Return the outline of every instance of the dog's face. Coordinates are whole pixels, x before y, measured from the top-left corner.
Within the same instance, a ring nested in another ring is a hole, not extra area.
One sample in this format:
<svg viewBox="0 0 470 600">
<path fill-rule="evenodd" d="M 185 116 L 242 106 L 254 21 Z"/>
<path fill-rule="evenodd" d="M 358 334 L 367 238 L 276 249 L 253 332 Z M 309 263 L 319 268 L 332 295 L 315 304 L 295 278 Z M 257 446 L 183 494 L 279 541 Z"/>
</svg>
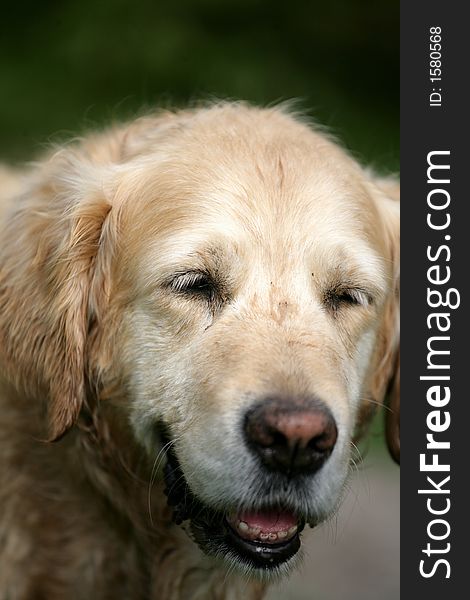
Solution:
<svg viewBox="0 0 470 600">
<path fill-rule="evenodd" d="M 172 500 L 184 514 L 179 518 L 192 517 L 194 538 L 209 552 L 225 555 L 251 569 L 270 570 L 290 561 L 299 547 L 299 531 L 305 522 L 316 525 L 336 508 L 347 476 L 352 437 L 361 407 L 377 400 L 371 389 L 385 310 L 394 289 L 388 216 L 362 171 L 336 145 L 283 115 L 234 112 L 203 114 L 163 141 L 154 162 L 149 158 L 138 180 L 133 168 L 122 176 L 121 189 L 132 190 L 135 204 L 122 223 L 121 253 L 116 260 L 123 267 L 116 283 L 120 291 L 122 320 L 115 344 L 130 394 L 129 412 L 136 438 L 156 457 L 163 441 L 169 443 L 170 489 L 179 476 Z M 185 507 L 179 505 L 188 494 L 192 497 Z"/>
<path fill-rule="evenodd" d="M 332 140 L 277 110 L 261 110 L 229 105 L 189 113 L 130 132 L 121 139 L 120 164 L 102 167 L 107 208 L 97 234 L 97 216 L 88 230 L 82 223 L 95 211 L 96 199 L 80 212 L 81 242 L 90 234 L 98 250 L 87 276 L 88 331 L 94 330 L 89 372 L 99 372 L 102 380 L 119 381 L 126 397 L 125 410 L 136 440 L 154 461 L 164 444 L 169 501 L 174 505 L 178 521 L 191 521 L 191 536 L 209 554 L 221 556 L 251 573 L 274 573 L 294 563 L 304 523 L 315 525 L 336 510 L 347 477 L 355 428 L 372 406 L 381 402 L 392 373 L 397 339 L 395 327 L 398 217 L 395 204 Z M 66 409 L 60 406 L 62 420 L 69 425 Z"/>
</svg>

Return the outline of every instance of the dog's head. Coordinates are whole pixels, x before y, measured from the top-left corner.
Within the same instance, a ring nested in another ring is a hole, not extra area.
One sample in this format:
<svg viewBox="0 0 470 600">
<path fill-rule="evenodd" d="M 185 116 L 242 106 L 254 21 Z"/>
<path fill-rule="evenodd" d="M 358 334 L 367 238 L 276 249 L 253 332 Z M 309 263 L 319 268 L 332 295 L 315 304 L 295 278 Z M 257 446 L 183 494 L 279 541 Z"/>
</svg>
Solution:
<svg viewBox="0 0 470 600">
<path fill-rule="evenodd" d="M 19 247 L 12 236 L 19 236 L 29 250 L 15 259 L 11 253 L 8 264 L 22 262 L 23 281 L 9 268 L 3 272 L 0 305 L 15 322 L 0 323 L 4 353 L 12 375 L 36 383 L 50 398 L 51 437 L 56 438 L 72 425 L 91 390 L 115 387 L 124 401 L 118 407 L 129 421 L 136 441 L 153 460 L 165 446 L 168 495 L 178 521 L 190 521 L 193 538 L 209 554 L 221 556 L 251 572 L 274 573 L 293 562 L 300 545 L 299 533 L 306 523 L 314 525 L 328 517 L 338 505 L 348 473 L 352 442 L 375 406 L 382 403 L 397 370 L 398 207 L 392 182 L 375 180 L 329 138 L 281 110 L 225 104 L 143 120 L 133 125 L 90 141 L 51 160 L 34 186 L 39 199 L 21 232 L 10 234 L 11 246 Z M 391 447 L 396 449 L 397 419 L 389 421 Z M 28 211 L 27 198 L 12 224 Z"/>
</svg>

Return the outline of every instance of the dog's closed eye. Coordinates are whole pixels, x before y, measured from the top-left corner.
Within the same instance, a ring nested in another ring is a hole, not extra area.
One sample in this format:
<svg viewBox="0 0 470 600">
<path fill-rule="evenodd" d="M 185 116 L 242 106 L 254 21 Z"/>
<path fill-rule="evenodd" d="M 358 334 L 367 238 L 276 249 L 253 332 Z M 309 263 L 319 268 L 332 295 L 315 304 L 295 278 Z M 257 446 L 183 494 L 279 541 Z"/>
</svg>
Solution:
<svg viewBox="0 0 470 600">
<path fill-rule="evenodd" d="M 324 297 L 324 301 L 327 307 L 335 313 L 339 311 L 341 308 L 351 306 L 351 307 L 358 306 L 367 307 L 373 304 L 373 298 L 371 294 L 363 288 L 337 285 L 331 288 L 326 291 Z"/>
<path fill-rule="evenodd" d="M 221 291 L 220 286 L 216 280 L 207 272 L 199 271 L 190 271 L 178 274 L 171 280 L 170 286 L 171 290 L 182 295 L 196 299 L 202 299 L 211 303 L 221 298 Z"/>
</svg>

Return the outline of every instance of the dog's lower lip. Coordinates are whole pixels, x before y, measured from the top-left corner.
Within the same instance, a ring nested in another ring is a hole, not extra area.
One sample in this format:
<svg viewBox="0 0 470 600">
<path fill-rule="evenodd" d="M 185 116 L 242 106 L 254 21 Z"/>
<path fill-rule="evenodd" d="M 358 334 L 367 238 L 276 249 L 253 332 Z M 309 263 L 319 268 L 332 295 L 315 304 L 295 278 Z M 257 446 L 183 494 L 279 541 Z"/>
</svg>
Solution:
<svg viewBox="0 0 470 600">
<path fill-rule="evenodd" d="M 258 568 L 268 569 L 273 568 L 285 562 L 294 556 L 299 550 L 301 543 L 299 531 L 297 531 L 284 541 L 274 543 L 268 541 L 264 542 L 260 540 L 248 540 L 241 537 L 225 519 L 226 527 L 226 543 L 230 547 L 244 560 Z"/>
</svg>

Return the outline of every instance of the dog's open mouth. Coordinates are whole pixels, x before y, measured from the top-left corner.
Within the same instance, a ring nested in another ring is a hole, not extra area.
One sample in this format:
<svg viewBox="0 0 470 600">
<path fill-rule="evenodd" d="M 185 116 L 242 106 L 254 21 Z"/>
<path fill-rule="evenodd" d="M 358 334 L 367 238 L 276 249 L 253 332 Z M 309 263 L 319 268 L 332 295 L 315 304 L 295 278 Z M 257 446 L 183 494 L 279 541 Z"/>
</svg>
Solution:
<svg viewBox="0 0 470 600">
<path fill-rule="evenodd" d="M 243 512 L 236 515 L 226 517 L 228 542 L 238 555 L 255 566 L 267 569 L 275 567 L 286 561 L 295 555 L 300 547 L 300 531 L 304 526 L 292 512 L 272 509 L 267 509 L 262 511 L 252 512 Z"/>
<path fill-rule="evenodd" d="M 174 452 L 170 451 L 167 454 L 167 463 L 164 471 L 168 503 L 173 509 L 173 519 L 177 525 L 189 520 L 190 531 L 194 540 L 205 553 L 230 559 L 254 569 L 273 570 L 289 560 L 297 553 L 301 545 L 300 534 L 305 524 L 303 519 L 290 510 L 282 507 L 268 507 L 251 511 L 245 510 L 228 514 L 215 510 L 202 502 L 195 496 L 188 485 Z"/>
</svg>

